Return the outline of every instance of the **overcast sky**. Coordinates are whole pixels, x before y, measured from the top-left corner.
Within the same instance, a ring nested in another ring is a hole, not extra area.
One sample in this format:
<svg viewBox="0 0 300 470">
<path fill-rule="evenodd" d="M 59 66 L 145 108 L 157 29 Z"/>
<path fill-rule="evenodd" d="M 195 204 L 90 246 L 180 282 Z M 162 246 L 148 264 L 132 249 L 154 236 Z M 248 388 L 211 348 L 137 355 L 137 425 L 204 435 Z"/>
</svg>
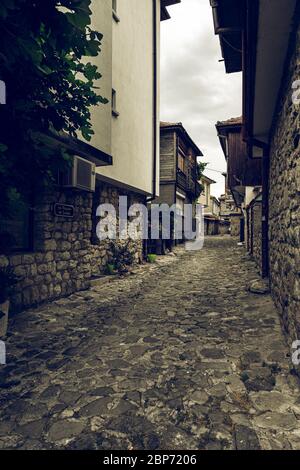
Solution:
<svg viewBox="0 0 300 470">
<path fill-rule="evenodd" d="M 161 119 L 165 121 L 181 122 L 204 154 L 203 161 L 209 162 L 208 168 L 221 171 L 226 171 L 226 165 L 216 132 L 215 125 L 218 120 L 224 120 L 241 115 L 241 74 L 225 74 L 224 62 L 218 62 L 221 58 L 221 53 L 218 36 L 214 34 L 212 14 L 209 0 L 181 0 L 182 3 L 168 8 L 172 19 L 162 22 L 161 40 Z M 224 177 L 218 172 L 206 170 L 205 174 L 217 182 L 212 188 L 212 195 L 219 196 L 224 193 Z"/>
</svg>

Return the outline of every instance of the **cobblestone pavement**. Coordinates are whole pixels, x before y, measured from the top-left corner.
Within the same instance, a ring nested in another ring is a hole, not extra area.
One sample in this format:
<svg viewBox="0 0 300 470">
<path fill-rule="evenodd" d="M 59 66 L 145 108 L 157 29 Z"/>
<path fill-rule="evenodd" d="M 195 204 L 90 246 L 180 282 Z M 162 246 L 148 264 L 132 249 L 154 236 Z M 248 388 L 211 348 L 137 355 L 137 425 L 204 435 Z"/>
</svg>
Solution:
<svg viewBox="0 0 300 470">
<path fill-rule="evenodd" d="M 0 447 L 26 449 L 194 449 L 300 449 L 300 411 L 299 386 L 296 378 L 290 373 L 291 363 L 281 332 L 277 314 L 269 296 L 250 293 L 246 286 L 258 277 L 255 266 L 232 239 L 221 238 L 207 238 L 204 250 L 197 252 L 178 251 L 177 256 L 166 256 L 156 265 L 149 265 L 138 268 L 129 277 L 106 280 L 89 290 L 18 315 L 11 325 L 11 333 L 7 342 L 8 364 L 0 369 L 1 388 Z"/>
</svg>

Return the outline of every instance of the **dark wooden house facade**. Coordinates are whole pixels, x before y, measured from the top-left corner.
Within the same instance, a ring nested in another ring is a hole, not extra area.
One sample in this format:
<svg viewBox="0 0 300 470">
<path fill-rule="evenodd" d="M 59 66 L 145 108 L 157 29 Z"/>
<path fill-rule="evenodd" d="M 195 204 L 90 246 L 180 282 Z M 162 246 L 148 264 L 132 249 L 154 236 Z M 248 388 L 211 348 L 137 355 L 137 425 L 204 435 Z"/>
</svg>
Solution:
<svg viewBox="0 0 300 470">
<path fill-rule="evenodd" d="M 183 214 L 185 204 L 195 204 L 201 193 L 201 186 L 198 181 L 197 158 L 203 155 L 201 151 L 191 138 L 181 123 L 170 123 L 162 122 L 160 128 L 160 196 L 154 200 L 154 204 L 167 204 L 171 207 L 175 204 L 182 209 Z M 180 241 L 173 238 L 162 243 L 152 243 L 152 249 L 160 253 L 164 253 L 166 247 L 170 248 Z"/>
<path fill-rule="evenodd" d="M 245 197 L 245 189 L 248 185 L 250 187 L 261 186 L 262 182 L 262 163 L 261 158 L 250 158 L 247 145 L 243 138 L 243 133 L 242 118 L 233 118 L 226 121 L 218 122 L 216 126 L 221 146 L 227 162 L 227 184 L 237 206 L 240 207 Z"/>
</svg>

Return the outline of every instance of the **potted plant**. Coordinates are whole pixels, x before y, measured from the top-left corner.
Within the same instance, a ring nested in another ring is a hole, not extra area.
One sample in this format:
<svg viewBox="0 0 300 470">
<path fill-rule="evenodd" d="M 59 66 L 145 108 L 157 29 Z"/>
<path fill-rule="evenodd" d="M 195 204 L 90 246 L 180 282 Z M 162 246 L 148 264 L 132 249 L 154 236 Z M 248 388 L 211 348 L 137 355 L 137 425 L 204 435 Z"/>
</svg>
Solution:
<svg viewBox="0 0 300 470">
<path fill-rule="evenodd" d="M 14 286 L 18 282 L 18 278 L 10 267 L 0 268 L 0 337 L 4 337 L 7 332 L 8 321 L 8 317 L 10 302 L 10 297 L 13 291 Z"/>
</svg>

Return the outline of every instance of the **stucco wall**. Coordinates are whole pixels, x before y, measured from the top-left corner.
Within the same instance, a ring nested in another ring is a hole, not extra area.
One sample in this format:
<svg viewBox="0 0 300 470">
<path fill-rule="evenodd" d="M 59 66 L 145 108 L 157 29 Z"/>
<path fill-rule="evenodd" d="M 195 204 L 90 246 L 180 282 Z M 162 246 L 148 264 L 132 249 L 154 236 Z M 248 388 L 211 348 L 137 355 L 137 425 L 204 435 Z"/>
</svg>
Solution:
<svg viewBox="0 0 300 470">
<path fill-rule="evenodd" d="M 201 179 L 200 182 L 203 185 L 204 189 L 198 200 L 198 203 L 203 205 L 204 207 L 205 205 L 205 212 L 209 212 L 210 211 L 208 207 L 210 203 L 211 189 L 211 184 L 206 181 L 203 179 Z"/>
<path fill-rule="evenodd" d="M 98 66 L 99 72 L 103 75 L 95 84 L 100 88 L 97 92 L 110 101 L 105 105 L 100 105 L 91 109 L 92 123 L 95 134 L 92 139 L 91 144 L 106 153 L 111 154 L 111 123 L 112 119 L 111 112 L 111 103 L 110 103 L 112 91 L 112 0 L 92 0 L 92 23 L 91 27 L 103 34 L 101 53 L 95 58 L 88 58 L 88 60 Z"/>
<path fill-rule="evenodd" d="M 99 169 L 99 173 L 112 180 L 124 183 L 128 186 L 142 191 L 148 195 L 152 194 L 153 180 L 153 62 L 153 0 L 120 0 L 118 4 L 119 23 L 112 19 L 112 86 L 116 93 L 116 108 L 119 113 L 118 117 L 110 117 L 112 129 L 111 148 L 113 159 L 113 166 Z M 157 192 L 159 189 L 159 118 L 157 124 Z M 157 19 L 158 63 L 159 65 L 159 45 L 160 11 L 158 2 Z M 159 107 L 159 93 L 156 101 Z"/>
<path fill-rule="evenodd" d="M 270 278 L 273 297 L 280 311 L 283 325 L 291 341 L 300 338 L 300 150 L 299 141 L 300 125 L 299 116 L 300 108 L 292 103 L 292 82 L 300 79 L 300 30 L 299 30 L 288 68 L 285 72 L 286 81 L 283 86 L 281 101 L 280 101 L 271 144 L 270 159 L 270 188 L 269 199 L 270 203 L 269 228 L 270 250 Z"/>
</svg>

